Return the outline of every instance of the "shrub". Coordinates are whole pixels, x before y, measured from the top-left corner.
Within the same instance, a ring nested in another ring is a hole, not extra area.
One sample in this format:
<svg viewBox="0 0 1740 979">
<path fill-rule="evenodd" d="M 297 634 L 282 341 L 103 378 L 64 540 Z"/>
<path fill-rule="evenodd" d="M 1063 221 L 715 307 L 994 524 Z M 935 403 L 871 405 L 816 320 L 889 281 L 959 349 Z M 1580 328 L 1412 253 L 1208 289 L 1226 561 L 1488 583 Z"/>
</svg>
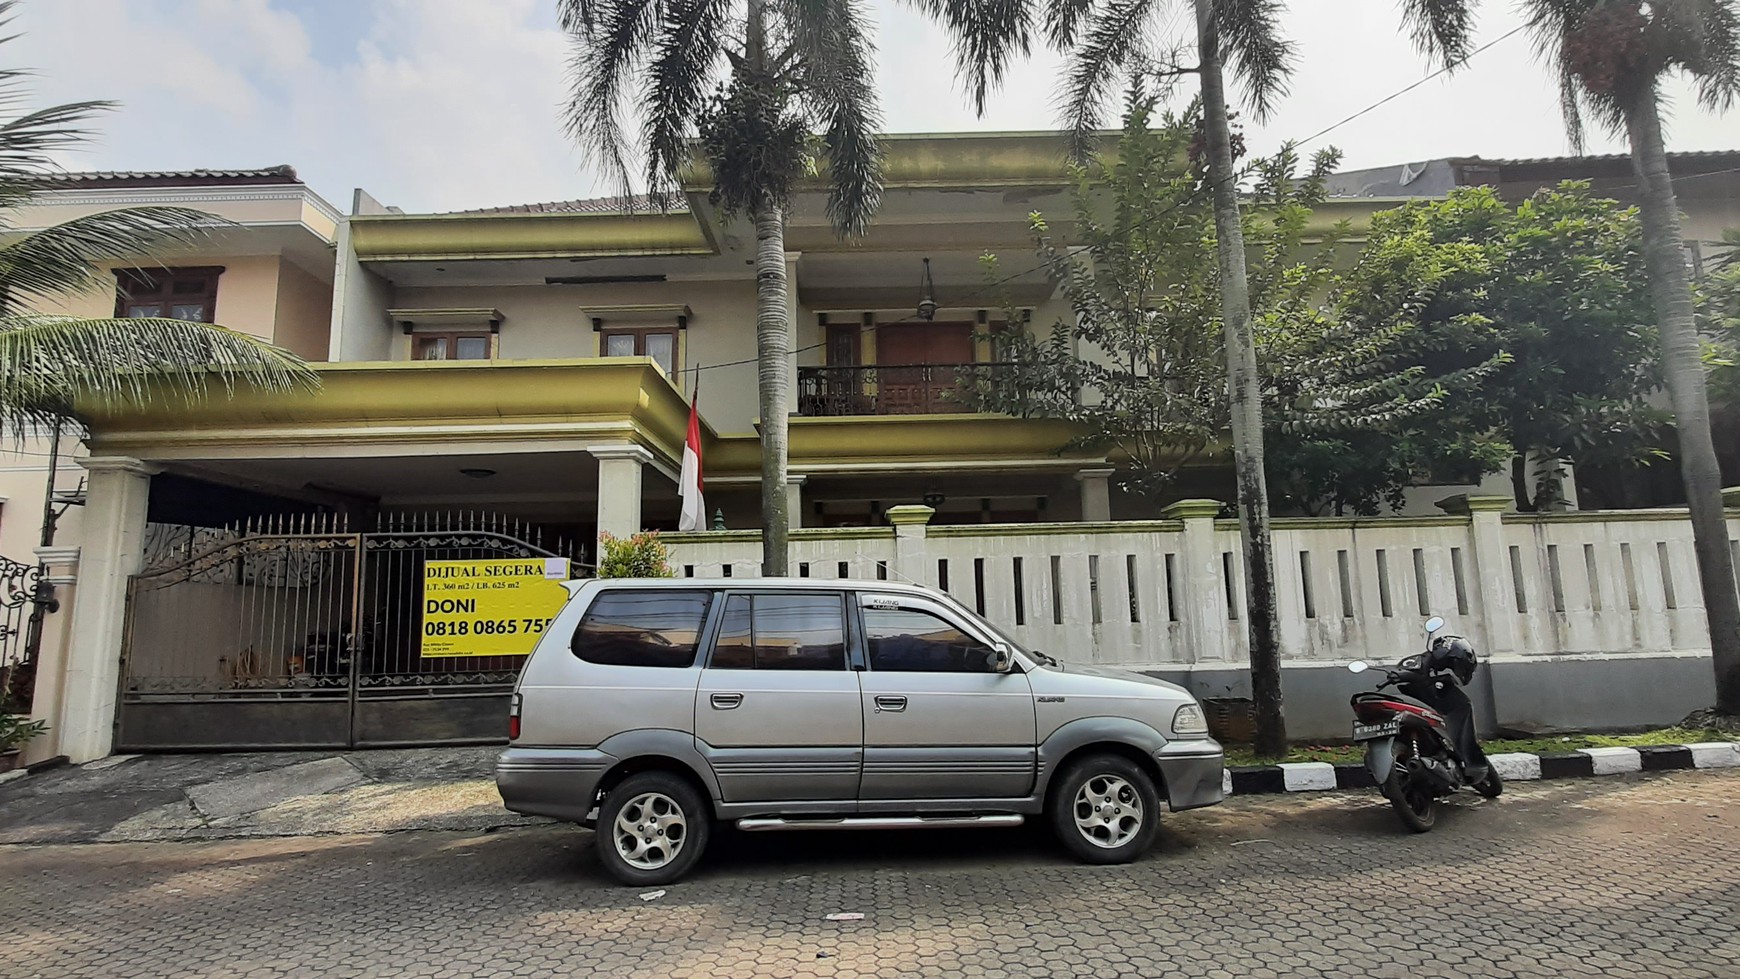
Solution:
<svg viewBox="0 0 1740 979">
<path fill-rule="evenodd" d="M 620 538 L 601 532 L 597 578 L 675 578 L 675 573 L 668 564 L 668 548 L 659 540 L 656 532 L 635 533 L 627 538 Z"/>
</svg>

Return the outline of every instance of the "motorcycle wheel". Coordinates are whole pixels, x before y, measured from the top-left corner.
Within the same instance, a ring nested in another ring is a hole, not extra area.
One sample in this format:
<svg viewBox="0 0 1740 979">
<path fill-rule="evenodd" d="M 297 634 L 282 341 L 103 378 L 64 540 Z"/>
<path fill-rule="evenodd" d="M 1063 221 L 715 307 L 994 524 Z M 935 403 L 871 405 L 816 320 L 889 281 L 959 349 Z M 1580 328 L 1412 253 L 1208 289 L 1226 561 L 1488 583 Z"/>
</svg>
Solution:
<svg viewBox="0 0 1740 979">
<path fill-rule="evenodd" d="M 1473 788 L 1482 796 L 1489 799 L 1497 798 L 1502 794 L 1503 788 L 1502 780 L 1495 766 L 1489 763 L 1487 777 L 1481 781 L 1473 784 Z"/>
<path fill-rule="evenodd" d="M 1415 783 L 1399 762 L 1392 770 L 1383 788 L 1383 793 L 1389 800 L 1404 824 L 1413 832 L 1422 833 L 1430 831 L 1435 824 L 1438 806 L 1437 798 L 1429 788 Z"/>
</svg>

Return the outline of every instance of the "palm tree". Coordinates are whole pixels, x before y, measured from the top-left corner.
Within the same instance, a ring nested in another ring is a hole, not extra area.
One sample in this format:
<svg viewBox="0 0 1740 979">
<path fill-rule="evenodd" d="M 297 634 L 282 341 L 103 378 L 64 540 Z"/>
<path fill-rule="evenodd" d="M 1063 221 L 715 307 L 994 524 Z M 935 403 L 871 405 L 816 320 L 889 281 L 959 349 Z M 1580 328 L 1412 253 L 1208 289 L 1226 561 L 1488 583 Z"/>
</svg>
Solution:
<svg viewBox="0 0 1740 979">
<path fill-rule="evenodd" d="M 211 324 L 173 319 L 90 318 L 40 312 L 75 293 L 97 291 L 112 296 L 117 282 L 109 270 L 119 263 L 148 263 L 166 251 L 197 243 L 223 222 L 204 212 L 179 207 L 133 207 L 88 214 L 43 229 L 17 229 L 12 215 L 53 189 L 59 171 L 52 155 L 89 140 L 88 120 L 114 104 L 89 100 L 0 117 L 0 271 L 0 426 L 16 441 L 38 431 L 60 431 L 69 424 L 77 428 L 83 409 L 139 407 L 166 396 L 190 401 L 205 398 L 214 382 L 228 391 L 241 384 L 274 391 L 315 385 L 314 375 L 297 356 L 251 336 Z M 26 103 L 29 71 L 0 68 L 0 109 Z M 8 21 L 16 0 L 0 1 L 0 27 Z"/>
<path fill-rule="evenodd" d="M 643 178 L 655 201 L 668 199 L 692 158 L 695 135 L 713 177 L 712 201 L 728 214 L 746 213 L 756 230 L 757 350 L 762 456 L 763 574 L 785 575 L 788 567 L 787 448 L 791 355 L 784 222 L 792 189 L 818 156 L 826 163 L 829 185 L 827 214 L 841 236 L 861 233 L 881 199 L 883 157 L 877 136 L 881 118 L 873 82 L 873 42 L 861 0 L 748 0 L 740 9 L 734 0 L 558 0 L 561 25 L 574 42 L 573 92 L 568 111 L 568 130 L 590 157 L 627 191 L 631 183 L 631 140 L 622 123 L 625 113 L 637 114 L 644 157 Z"/>
<path fill-rule="evenodd" d="M 1582 148 L 1585 116 L 1604 129 L 1627 136 L 1637 185 L 1651 295 L 1657 316 L 1664 378 L 1678 429 L 1681 471 L 1693 528 L 1703 597 L 1712 644 L 1718 710 L 1740 715 L 1740 598 L 1720 494 L 1721 476 L 1713 436 L 1691 286 L 1663 133 L 1661 80 L 1683 71 L 1695 85 L 1700 104 L 1715 111 L 1730 108 L 1740 94 L 1740 4 L 1725 0 L 1528 0 L 1529 25 L 1539 52 L 1557 71 L 1566 126 L 1574 146 Z"/>
<path fill-rule="evenodd" d="M 955 49 L 960 71 L 975 107 L 982 111 L 987 90 L 999 83 L 1015 55 L 1028 53 L 1038 33 L 1043 41 L 1068 56 L 1060 100 L 1077 158 L 1086 155 L 1113 96 L 1129 77 L 1198 75 L 1201 87 L 1207 183 L 1213 201 L 1235 473 L 1241 527 L 1257 753 L 1275 758 L 1285 753 L 1286 741 L 1280 674 L 1281 651 L 1264 457 L 1261 387 L 1253 338 L 1235 159 L 1225 81 L 1228 68 L 1242 84 L 1251 109 L 1258 118 L 1266 117 L 1285 88 L 1294 61 L 1292 48 L 1279 29 L 1282 0 L 1193 0 L 1195 68 L 1175 66 L 1181 44 L 1169 34 L 1170 16 L 1180 10 L 1175 0 L 1045 0 L 1043 7 L 1026 0 L 991 7 L 999 16 L 987 17 L 977 0 L 911 0 L 916 6 L 955 28 L 962 38 Z M 1402 17 L 1416 46 L 1449 66 L 1465 60 L 1471 35 L 1471 0 L 1401 0 Z"/>
</svg>

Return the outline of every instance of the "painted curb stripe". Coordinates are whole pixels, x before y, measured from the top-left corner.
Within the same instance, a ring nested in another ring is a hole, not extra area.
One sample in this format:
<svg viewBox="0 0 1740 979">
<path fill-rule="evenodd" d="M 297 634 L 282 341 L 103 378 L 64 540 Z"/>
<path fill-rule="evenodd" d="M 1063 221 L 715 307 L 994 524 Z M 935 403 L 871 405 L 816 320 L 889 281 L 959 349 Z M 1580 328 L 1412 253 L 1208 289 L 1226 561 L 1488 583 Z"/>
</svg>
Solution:
<svg viewBox="0 0 1740 979">
<path fill-rule="evenodd" d="M 1640 758 L 1642 771 L 1656 771 L 1690 769 L 1694 767 L 1693 753 L 1690 748 L 1682 745 L 1644 746 L 1637 749 Z"/>
<path fill-rule="evenodd" d="M 1257 794 L 1282 793 L 1286 791 L 1284 775 L 1279 766 L 1249 766 L 1230 769 L 1234 794 Z"/>
<path fill-rule="evenodd" d="M 1581 752 L 1540 754 L 1541 779 L 1587 777 L 1595 774 L 1594 760 L 1588 755 Z"/>
<path fill-rule="evenodd" d="M 1506 781 L 1586 777 L 1637 772 L 1740 767 L 1740 742 L 1711 742 L 1695 744 L 1578 749 L 1570 752 L 1537 754 L 1527 753 L 1495 754 L 1489 758 Z M 1363 764 L 1290 763 L 1266 766 L 1244 766 L 1225 769 L 1223 787 L 1228 795 L 1274 794 L 1335 789 L 1373 788 L 1376 784 Z"/>
<path fill-rule="evenodd" d="M 1360 788 L 1375 788 L 1377 784 L 1369 771 L 1364 764 L 1345 764 L 1335 766 L 1335 771 L 1337 787 L 1345 789 Z"/>
</svg>

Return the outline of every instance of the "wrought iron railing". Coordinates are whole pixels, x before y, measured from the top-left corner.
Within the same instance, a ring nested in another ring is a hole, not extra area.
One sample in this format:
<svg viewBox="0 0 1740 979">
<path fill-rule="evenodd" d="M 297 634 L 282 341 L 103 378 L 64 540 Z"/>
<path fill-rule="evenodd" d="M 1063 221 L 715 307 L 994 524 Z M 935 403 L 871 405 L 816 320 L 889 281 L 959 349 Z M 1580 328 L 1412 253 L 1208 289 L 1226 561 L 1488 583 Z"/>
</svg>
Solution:
<svg viewBox="0 0 1740 979">
<path fill-rule="evenodd" d="M 24 563 L 0 556 L 0 699 L 11 712 L 28 713 L 32 705 L 36 662 L 29 644 L 30 618 L 41 586 L 41 565 Z"/>
<path fill-rule="evenodd" d="M 974 410 L 964 393 L 973 382 L 1012 366 L 1004 363 L 894 364 L 799 367 L 797 414 L 810 417 L 832 417 L 854 415 L 887 415 L 961 412 Z"/>
</svg>

